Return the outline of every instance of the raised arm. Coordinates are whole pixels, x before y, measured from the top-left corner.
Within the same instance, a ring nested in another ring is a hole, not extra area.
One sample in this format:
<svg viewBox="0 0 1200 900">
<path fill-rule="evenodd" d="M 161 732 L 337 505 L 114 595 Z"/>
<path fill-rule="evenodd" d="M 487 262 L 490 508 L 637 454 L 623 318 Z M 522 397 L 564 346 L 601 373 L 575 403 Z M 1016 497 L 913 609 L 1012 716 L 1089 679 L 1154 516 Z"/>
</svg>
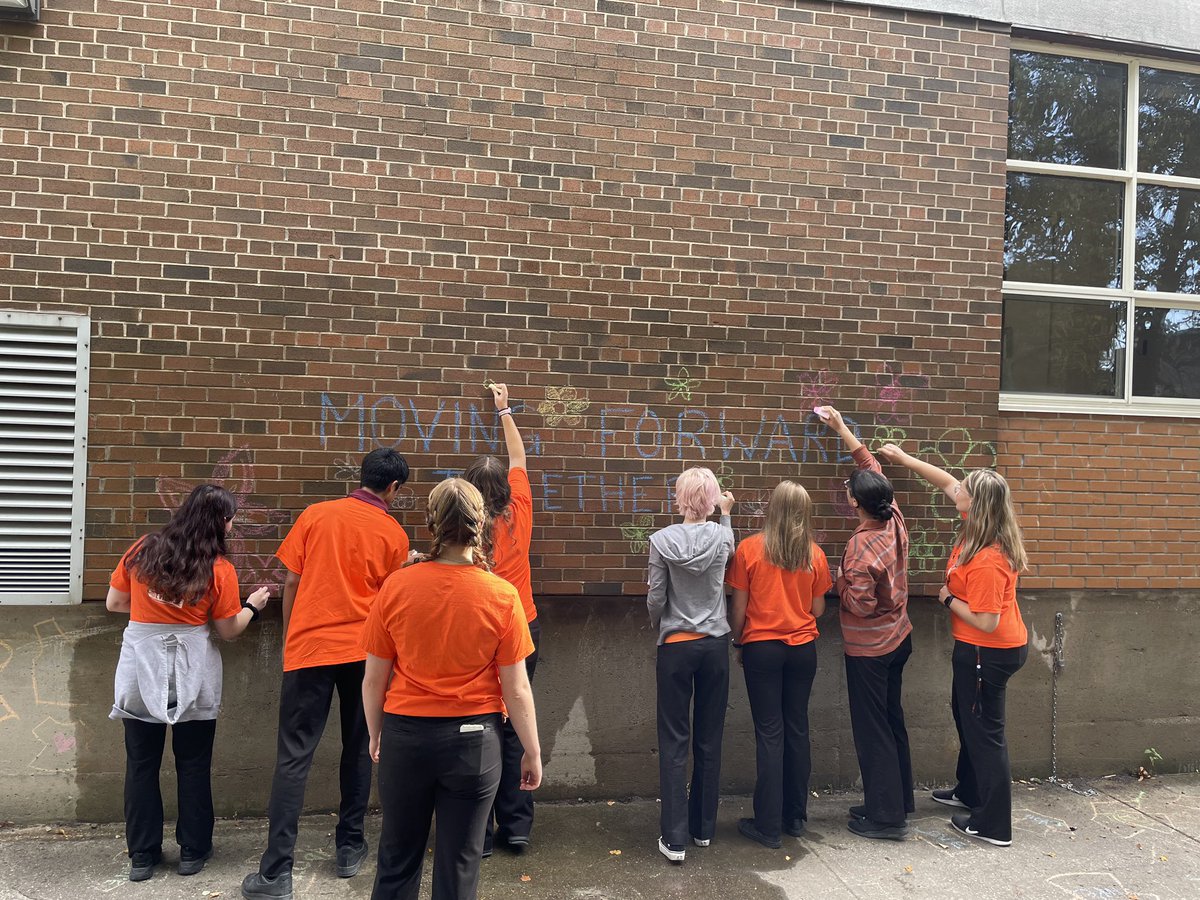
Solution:
<svg viewBox="0 0 1200 900">
<path fill-rule="evenodd" d="M 941 468 L 912 456 L 896 445 L 889 443 L 879 449 L 879 455 L 885 462 L 902 465 L 931 485 L 943 491 L 952 501 L 956 501 L 960 482 L 952 475 Z"/>
<path fill-rule="evenodd" d="M 508 385 L 501 383 L 491 383 L 487 386 L 492 392 L 496 408 L 500 414 L 509 464 L 509 469 L 526 468 L 526 451 L 518 428 L 515 423 L 509 403 Z"/>
<path fill-rule="evenodd" d="M 829 429 L 837 433 L 846 447 L 852 454 L 863 445 L 845 423 L 841 413 L 832 406 L 814 407 L 814 412 Z"/>
</svg>

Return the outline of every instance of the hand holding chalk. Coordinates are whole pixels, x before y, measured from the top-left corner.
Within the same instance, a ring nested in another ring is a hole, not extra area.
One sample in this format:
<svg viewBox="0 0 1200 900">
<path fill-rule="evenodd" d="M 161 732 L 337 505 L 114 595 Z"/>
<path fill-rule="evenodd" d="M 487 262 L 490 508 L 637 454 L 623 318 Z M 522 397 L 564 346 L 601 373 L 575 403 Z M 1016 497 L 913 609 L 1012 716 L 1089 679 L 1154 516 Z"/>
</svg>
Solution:
<svg viewBox="0 0 1200 900">
<path fill-rule="evenodd" d="M 813 406 L 813 412 L 823 421 L 828 421 L 829 416 L 826 410 L 828 408 L 821 406 Z"/>
<path fill-rule="evenodd" d="M 839 411 L 835 407 L 828 405 L 813 408 L 815 412 L 818 416 L 827 426 L 836 431 L 841 432 L 845 427 L 843 419 Z"/>
</svg>

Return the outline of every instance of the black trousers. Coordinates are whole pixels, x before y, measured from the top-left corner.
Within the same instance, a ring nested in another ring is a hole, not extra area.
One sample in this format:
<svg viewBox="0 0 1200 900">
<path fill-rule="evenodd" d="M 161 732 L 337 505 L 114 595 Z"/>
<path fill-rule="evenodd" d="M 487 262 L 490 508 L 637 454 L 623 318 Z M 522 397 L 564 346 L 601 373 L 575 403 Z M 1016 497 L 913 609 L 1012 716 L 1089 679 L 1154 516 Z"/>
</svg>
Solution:
<svg viewBox="0 0 1200 900">
<path fill-rule="evenodd" d="M 985 836 L 1003 840 L 1011 840 L 1011 771 L 1005 731 L 1006 683 L 1027 662 L 1028 646 L 1001 649 L 981 647 L 956 640 L 952 657 L 953 680 L 952 695 L 953 714 L 960 742 L 955 793 L 971 810 L 971 826 Z"/>
<path fill-rule="evenodd" d="M 718 803 L 722 738 L 728 698 L 729 672 L 729 637 L 709 637 L 659 646 L 657 652 L 657 724 L 660 769 L 661 835 L 667 844 L 685 844 L 689 835 L 704 841 L 714 836 Z M 686 782 L 689 739 L 691 743 L 693 767 L 690 791 Z"/>
<path fill-rule="evenodd" d="M 417 900 L 431 820 L 436 815 L 432 900 L 472 900 L 476 899 L 485 829 L 501 776 L 501 715 L 492 714 L 460 718 L 427 718 L 385 714 L 381 737 L 379 772 L 379 788 L 383 819 L 373 900 Z"/>
<path fill-rule="evenodd" d="M 757 773 L 754 801 L 755 826 L 767 837 L 779 839 L 784 821 L 807 820 L 808 787 L 811 769 L 808 705 L 817 665 L 815 641 L 793 646 L 779 640 L 749 642 L 742 647 L 742 662 L 755 730 Z"/>
<path fill-rule="evenodd" d="M 845 657 L 850 716 L 855 745 L 864 787 L 864 799 L 868 818 L 882 825 L 900 825 L 915 808 L 910 748 L 901 700 L 903 669 L 912 652 L 911 634 L 894 651 L 878 657 Z"/>
<path fill-rule="evenodd" d="M 485 847 L 491 847 L 493 840 L 493 815 L 495 822 L 495 831 L 502 842 L 513 836 L 531 836 L 534 816 L 534 792 L 520 789 L 521 763 L 525 750 L 510 721 L 506 719 L 502 727 L 502 756 L 503 764 L 500 784 L 496 797 L 492 816 L 488 817 Z M 536 618 L 528 623 L 535 651 L 525 659 L 526 672 L 532 683 L 539 655 L 541 630 L 539 622 Z"/>
<path fill-rule="evenodd" d="M 260 874 L 272 878 L 291 870 L 307 779 L 315 752 L 324 731 L 335 688 L 339 697 L 342 749 L 340 764 L 341 801 L 335 839 L 336 847 L 361 845 L 365 840 L 363 824 L 370 794 L 372 765 L 369 754 L 369 737 L 362 705 L 362 683 L 366 662 L 360 661 L 336 665 L 305 668 L 285 672 L 282 679 L 277 744 L 277 758 L 268 810 L 269 820 L 268 846 L 260 863 Z"/>
<path fill-rule="evenodd" d="M 211 762 L 216 719 L 184 722 L 172 726 L 172 748 L 177 773 L 178 807 L 176 839 L 186 857 L 195 858 L 205 855 L 212 847 L 214 816 L 211 786 Z M 166 724 L 123 719 L 127 759 L 124 800 L 128 854 L 161 851 L 163 836 L 164 814 L 159 778 L 167 728 Z"/>
</svg>

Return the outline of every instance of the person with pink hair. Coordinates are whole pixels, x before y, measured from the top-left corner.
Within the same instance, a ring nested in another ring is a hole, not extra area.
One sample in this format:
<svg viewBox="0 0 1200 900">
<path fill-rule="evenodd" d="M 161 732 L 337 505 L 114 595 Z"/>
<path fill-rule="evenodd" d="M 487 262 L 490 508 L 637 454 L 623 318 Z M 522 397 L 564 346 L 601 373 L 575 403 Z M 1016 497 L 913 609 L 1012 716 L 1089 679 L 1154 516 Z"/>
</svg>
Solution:
<svg viewBox="0 0 1200 900">
<path fill-rule="evenodd" d="M 675 502 L 683 520 L 654 533 L 650 538 L 647 606 L 653 626 L 658 630 L 657 674 L 657 723 L 660 768 L 661 830 L 657 848 L 671 863 L 684 863 L 688 834 L 699 848 L 710 845 L 715 829 L 719 787 L 721 746 L 729 682 L 729 632 L 723 574 L 735 547 L 730 515 L 735 500 L 731 492 L 722 493 L 714 475 L 709 468 L 695 467 L 685 470 L 675 482 Z M 685 785 L 689 742 L 693 753 L 693 771 L 690 789 Z M 707 520 L 719 504 L 720 524 Z"/>
</svg>

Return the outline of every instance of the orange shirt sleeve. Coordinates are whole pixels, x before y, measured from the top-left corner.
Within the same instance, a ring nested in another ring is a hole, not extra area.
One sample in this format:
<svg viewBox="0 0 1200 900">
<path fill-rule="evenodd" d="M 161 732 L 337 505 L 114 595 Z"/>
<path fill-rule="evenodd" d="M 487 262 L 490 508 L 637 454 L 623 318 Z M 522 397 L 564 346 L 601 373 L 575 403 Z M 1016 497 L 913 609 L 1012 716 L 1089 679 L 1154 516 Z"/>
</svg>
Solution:
<svg viewBox="0 0 1200 900">
<path fill-rule="evenodd" d="M 275 555 L 285 566 L 289 570 L 296 574 L 303 574 L 306 546 L 306 538 L 309 530 L 310 516 L 307 508 L 300 515 L 280 546 Z"/>
<path fill-rule="evenodd" d="M 109 583 L 111 587 L 123 593 L 131 593 L 131 581 L 126 562 L 126 561 L 133 547 L 122 556 L 117 566 L 111 574 Z"/>
<path fill-rule="evenodd" d="M 966 585 L 965 596 L 961 598 L 967 602 L 972 612 L 981 613 L 1000 613 L 1003 608 L 1006 590 L 1009 580 L 1007 563 L 1003 556 L 995 551 L 990 549 L 979 552 L 963 572 Z"/>
<path fill-rule="evenodd" d="M 748 553 L 745 540 L 737 548 L 734 554 L 732 562 L 727 572 L 725 581 L 727 585 L 736 590 L 749 590 L 748 558 Z"/>
<path fill-rule="evenodd" d="M 387 660 L 394 660 L 396 655 L 395 641 L 386 626 L 383 613 L 384 602 L 378 596 L 370 609 L 363 626 L 361 641 L 362 649 L 372 656 Z"/>
<path fill-rule="evenodd" d="M 519 595 L 513 589 L 511 593 L 512 602 L 508 626 L 501 636 L 496 655 L 496 661 L 499 666 L 509 666 L 521 662 L 534 652 L 534 646 Z"/>
<path fill-rule="evenodd" d="M 532 491 L 527 471 L 523 468 L 509 469 L 508 477 L 511 493 L 510 503 L 513 516 L 513 531 L 522 547 L 527 545 L 532 529 Z"/>
<path fill-rule="evenodd" d="M 813 549 L 813 586 L 812 599 L 825 594 L 833 584 L 827 558 L 822 550 L 814 544 Z"/>
<path fill-rule="evenodd" d="M 213 597 L 210 613 L 210 618 L 215 620 L 228 618 L 237 615 L 242 610 L 239 584 L 234 566 L 226 560 L 219 560 L 214 566 L 212 591 Z"/>
</svg>

